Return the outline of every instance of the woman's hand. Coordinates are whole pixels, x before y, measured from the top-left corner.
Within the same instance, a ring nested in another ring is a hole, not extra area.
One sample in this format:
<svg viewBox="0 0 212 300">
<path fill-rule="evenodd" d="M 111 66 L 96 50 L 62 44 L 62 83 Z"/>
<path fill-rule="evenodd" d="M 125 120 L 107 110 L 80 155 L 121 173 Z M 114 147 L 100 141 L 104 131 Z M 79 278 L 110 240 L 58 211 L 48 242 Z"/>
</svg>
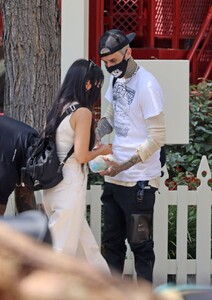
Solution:
<svg viewBox="0 0 212 300">
<path fill-rule="evenodd" d="M 112 151 L 112 144 L 106 144 L 108 145 L 102 144 L 98 144 L 98 146 L 97 144 L 93 150 L 94 150 L 94 151 L 98 149 L 100 151 L 100 155 L 106 155 L 114 153 Z"/>
</svg>

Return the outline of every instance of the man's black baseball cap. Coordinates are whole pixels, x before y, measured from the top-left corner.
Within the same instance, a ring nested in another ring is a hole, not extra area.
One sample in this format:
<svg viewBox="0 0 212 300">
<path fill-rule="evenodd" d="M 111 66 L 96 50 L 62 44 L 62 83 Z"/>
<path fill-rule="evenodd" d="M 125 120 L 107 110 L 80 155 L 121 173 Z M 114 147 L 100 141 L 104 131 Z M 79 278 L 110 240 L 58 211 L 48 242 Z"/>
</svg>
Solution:
<svg viewBox="0 0 212 300">
<path fill-rule="evenodd" d="M 134 39 L 136 34 L 134 33 L 130 33 L 126 35 L 121 31 L 116 29 L 112 29 L 112 30 L 107 31 L 101 36 L 99 44 L 99 55 L 102 57 L 112 54 L 120 50 L 125 46 L 131 43 L 133 39 Z"/>
</svg>

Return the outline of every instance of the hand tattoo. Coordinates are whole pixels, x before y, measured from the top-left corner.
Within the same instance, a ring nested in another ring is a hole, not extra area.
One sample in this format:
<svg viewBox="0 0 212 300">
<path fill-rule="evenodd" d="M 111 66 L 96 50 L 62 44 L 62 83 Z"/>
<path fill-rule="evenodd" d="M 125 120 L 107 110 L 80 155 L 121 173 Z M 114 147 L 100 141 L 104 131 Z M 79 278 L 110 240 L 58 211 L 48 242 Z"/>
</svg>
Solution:
<svg viewBox="0 0 212 300">
<path fill-rule="evenodd" d="M 108 169 L 104 172 L 103 171 L 102 175 L 107 175 L 113 177 L 120 173 L 121 172 L 127 169 L 128 169 L 134 165 L 142 161 L 139 155 L 138 154 L 134 154 L 127 162 L 120 164 L 115 162 L 111 162 L 111 164 Z"/>
</svg>

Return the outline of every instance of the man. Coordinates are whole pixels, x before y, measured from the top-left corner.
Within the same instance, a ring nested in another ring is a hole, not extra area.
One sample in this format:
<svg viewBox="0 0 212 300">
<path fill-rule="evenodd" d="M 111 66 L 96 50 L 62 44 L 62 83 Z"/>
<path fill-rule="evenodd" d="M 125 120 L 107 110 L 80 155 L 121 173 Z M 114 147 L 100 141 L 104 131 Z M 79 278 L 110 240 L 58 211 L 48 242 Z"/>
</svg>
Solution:
<svg viewBox="0 0 212 300">
<path fill-rule="evenodd" d="M 21 168 L 24 164 L 26 159 L 26 153 L 27 149 L 31 142 L 31 138 L 38 136 L 37 131 L 23 122 L 18 121 L 6 116 L 0 116 L 0 215 L 4 214 L 8 200 L 10 195 L 18 184 L 20 184 L 21 178 Z M 21 212 L 30 209 L 36 209 L 34 194 L 31 190 L 30 192 L 26 187 L 16 187 L 15 193 L 18 212 Z"/>
<path fill-rule="evenodd" d="M 98 142 L 103 136 L 114 131 L 113 149 L 114 161 L 108 161 L 109 168 L 100 174 L 105 176 L 104 190 L 101 199 L 103 203 L 104 214 L 103 245 L 107 262 L 112 270 L 123 272 L 126 250 L 125 239 L 127 239 L 134 254 L 137 277 L 152 282 L 152 275 L 155 258 L 154 251 L 154 243 L 152 237 L 152 230 L 153 212 L 155 200 L 155 193 L 159 186 L 161 172 L 160 151 L 165 142 L 165 130 L 163 108 L 163 94 L 160 86 L 154 76 L 142 67 L 139 67 L 132 57 L 132 50 L 129 45 L 136 35 L 132 33 L 127 35 L 116 29 L 109 30 L 100 38 L 99 47 L 99 53 L 108 72 L 112 74 L 106 96 L 109 103 L 105 116 L 98 122 L 96 133 Z"/>
</svg>

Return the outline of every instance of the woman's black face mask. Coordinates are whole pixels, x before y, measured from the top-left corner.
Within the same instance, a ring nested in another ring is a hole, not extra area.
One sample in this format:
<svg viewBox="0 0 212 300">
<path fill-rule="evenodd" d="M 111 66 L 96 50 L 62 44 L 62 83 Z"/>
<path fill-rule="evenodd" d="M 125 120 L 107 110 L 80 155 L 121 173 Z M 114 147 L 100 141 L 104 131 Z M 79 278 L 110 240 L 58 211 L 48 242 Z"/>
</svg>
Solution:
<svg viewBox="0 0 212 300">
<path fill-rule="evenodd" d="M 112 74 L 115 78 L 122 78 L 125 74 L 126 72 L 129 59 L 127 60 L 125 60 L 125 56 L 124 54 L 123 60 L 119 63 L 113 66 L 108 67 L 106 66 L 107 71 Z"/>
<path fill-rule="evenodd" d="M 86 90 L 86 94 L 89 107 L 90 106 L 92 105 L 99 99 L 101 90 L 101 85 L 100 87 L 94 86 L 96 87 L 92 87 L 88 90 Z"/>
</svg>

